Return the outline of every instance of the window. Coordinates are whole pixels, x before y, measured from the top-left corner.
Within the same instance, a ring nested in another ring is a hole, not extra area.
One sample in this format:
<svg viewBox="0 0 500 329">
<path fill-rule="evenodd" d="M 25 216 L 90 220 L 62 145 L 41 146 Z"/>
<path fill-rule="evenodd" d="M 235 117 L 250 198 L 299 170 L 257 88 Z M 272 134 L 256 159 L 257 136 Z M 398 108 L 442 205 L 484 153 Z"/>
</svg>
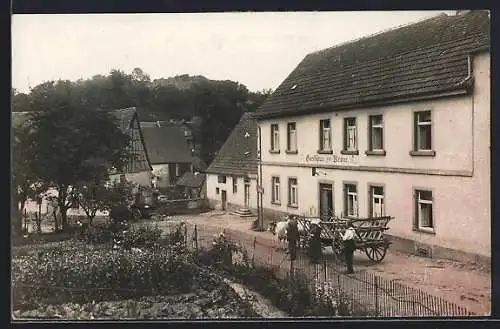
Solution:
<svg viewBox="0 0 500 329">
<path fill-rule="evenodd" d="M 357 189 L 356 185 L 352 184 L 346 184 L 344 185 L 345 197 L 345 215 L 348 217 L 357 217 L 358 215 L 358 208 Z"/>
<path fill-rule="evenodd" d="M 296 124 L 295 122 L 291 122 L 287 124 L 287 151 L 290 152 L 296 152 L 297 150 L 297 139 Z"/>
<path fill-rule="evenodd" d="M 119 182 L 122 184 L 125 184 L 126 182 L 126 178 L 125 174 L 120 174 L 119 178 Z"/>
<path fill-rule="evenodd" d="M 220 175 L 218 175 L 218 183 L 220 183 L 225 184 L 226 182 L 226 176 Z"/>
<path fill-rule="evenodd" d="M 294 207 L 298 207 L 298 203 L 297 184 L 297 178 L 289 178 L 288 181 L 288 205 Z"/>
<path fill-rule="evenodd" d="M 323 119 L 325 120 L 320 120 L 320 151 L 331 151 L 332 149 L 331 140 L 331 136 L 330 119 Z"/>
<path fill-rule="evenodd" d="M 431 124 L 432 126 L 431 117 L 431 111 L 423 111 L 421 112 L 415 112 L 415 122 L 414 151 L 432 151 L 432 141 Z"/>
<path fill-rule="evenodd" d="M 381 186 L 370 186 L 370 210 L 369 212 L 371 217 L 381 217 L 385 216 L 384 197 L 384 188 Z"/>
<path fill-rule="evenodd" d="M 434 227 L 432 203 L 432 192 L 424 190 L 415 190 L 415 228 L 420 230 L 429 231 L 433 231 Z"/>
<path fill-rule="evenodd" d="M 381 115 L 374 115 L 369 117 L 369 151 L 384 151 L 383 129 L 384 129 L 383 116 Z"/>
<path fill-rule="evenodd" d="M 280 202 L 280 178 L 278 177 L 272 177 L 272 203 L 276 203 L 279 204 Z"/>
<path fill-rule="evenodd" d="M 220 192 L 220 190 L 217 186 L 216 190 L 216 194 L 219 194 Z"/>
<path fill-rule="evenodd" d="M 237 193 L 237 177 L 233 177 L 233 181 L 232 179 L 233 185 L 233 193 Z"/>
<path fill-rule="evenodd" d="M 356 118 L 345 118 L 344 121 L 344 150 L 347 151 L 357 151 L 357 135 Z"/>
<path fill-rule="evenodd" d="M 279 152 L 279 128 L 278 124 L 271 124 L 271 151 L 274 152 Z"/>
</svg>

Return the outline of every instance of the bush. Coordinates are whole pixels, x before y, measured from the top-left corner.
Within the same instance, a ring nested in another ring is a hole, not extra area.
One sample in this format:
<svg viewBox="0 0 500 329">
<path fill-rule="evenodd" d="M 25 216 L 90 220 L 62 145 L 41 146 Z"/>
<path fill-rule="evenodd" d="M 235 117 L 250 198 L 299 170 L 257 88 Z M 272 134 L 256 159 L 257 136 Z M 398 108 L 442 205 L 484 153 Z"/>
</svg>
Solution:
<svg viewBox="0 0 500 329">
<path fill-rule="evenodd" d="M 109 217 L 113 220 L 125 221 L 127 222 L 134 221 L 135 219 L 134 215 L 131 209 L 130 209 L 126 206 L 122 204 L 119 204 L 112 207 L 109 213 Z"/>
<path fill-rule="evenodd" d="M 160 241 L 162 230 L 157 227 L 153 227 L 145 226 L 140 228 L 136 230 L 129 230 L 123 233 L 123 237 L 121 242 L 123 247 L 129 249 L 133 247 L 141 248 L 142 247 L 152 247 Z"/>
<path fill-rule="evenodd" d="M 196 270 L 191 261 L 191 255 L 187 252 L 174 251 L 169 247 L 158 247 L 137 251 L 121 249 L 112 252 L 104 249 L 96 249 L 85 252 L 77 248 L 70 249 L 54 248 L 41 253 L 37 256 L 14 257 L 12 266 L 13 304 L 18 308 L 37 306 L 41 303 L 50 304 L 57 304 L 67 301 L 84 303 L 94 300 L 105 300 L 175 292 L 187 292 L 191 287 L 194 274 Z"/>
</svg>

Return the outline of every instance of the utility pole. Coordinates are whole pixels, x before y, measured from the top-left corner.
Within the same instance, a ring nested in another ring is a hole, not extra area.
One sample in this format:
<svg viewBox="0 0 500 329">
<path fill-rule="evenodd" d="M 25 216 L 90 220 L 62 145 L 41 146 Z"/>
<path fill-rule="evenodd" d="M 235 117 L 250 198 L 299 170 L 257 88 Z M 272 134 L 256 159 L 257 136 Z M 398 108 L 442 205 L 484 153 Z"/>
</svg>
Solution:
<svg viewBox="0 0 500 329">
<path fill-rule="evenodd" d="M 260 230 L 262 231 L 264 230 L 263 217 L 263 196 L 262 175 L 262 151 L 261 132 L 261 128 L 259 124 L 258 129 L 258 135 L 259 147 L 258 154 L 259 176 L 259 181 L 257 190 L 258 198 L 258 213 Z"/>
</svg>

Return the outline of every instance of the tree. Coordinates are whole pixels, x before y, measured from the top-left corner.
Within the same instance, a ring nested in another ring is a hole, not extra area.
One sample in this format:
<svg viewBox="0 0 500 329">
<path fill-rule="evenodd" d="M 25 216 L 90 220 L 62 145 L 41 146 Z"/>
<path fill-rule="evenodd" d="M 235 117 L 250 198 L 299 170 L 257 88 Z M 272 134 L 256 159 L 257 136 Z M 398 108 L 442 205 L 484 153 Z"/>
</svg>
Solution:
<svg viewBox="0 0 500 329">
<path fill-rule="evenodd" d="M 21 124 L 12 128 L 13 135 L 12 142 L 12 174 L 11 178 L 12 196 L 11 200 L 12 204 L 11 208 L 12 212 L 13 228 L 14 233 L 20 234 L 22 231 L 22 211 L 29 197 L 33 195 L 32 186 L 38 181 L 34 173 L 33 168 L 34 152 L 33 145 L 31 141 L 31 130 L 28 124 Z"/>
<path fill-rule="evenodd" d="M 58 194 L 57 200 L 62 222 L 63 229 L 67 229 L 67 212 L 82 183 L 92 181 L 99 177 L 107 176 L 108 167 L 122 168 L 128 156 L 127 148 L 130 143 L 130 137 L 120 130 L 116 121 L 110 114 L 104 111 L 91 109 L 83 105 L 82 101 L 72 91 L 71 85 L 63 81 L 56 84 L 50 83 L 45 86 L 45 90 L 36 91 L 44 97 L 36 97 L 35 104 L 42 110 L 35 113 L 30 125 L 32 130 L 31 139 L 34 156 L 33 163 L 33 169 L 35 176 L 57 190 Z"/>
<path fill-rule="evenodd" d="M 109 204 L 110 189 L 106 186 L 105 182 L 99 180 L 86 184 L 82 184 L 78 189 L 78 202 L 80 206 L 84 211 L 89 221 L 89 223 L 91 226 L 94 218 L 95 218 L 97 211 L 104 211 L 110 209 Z"/>
</svg>

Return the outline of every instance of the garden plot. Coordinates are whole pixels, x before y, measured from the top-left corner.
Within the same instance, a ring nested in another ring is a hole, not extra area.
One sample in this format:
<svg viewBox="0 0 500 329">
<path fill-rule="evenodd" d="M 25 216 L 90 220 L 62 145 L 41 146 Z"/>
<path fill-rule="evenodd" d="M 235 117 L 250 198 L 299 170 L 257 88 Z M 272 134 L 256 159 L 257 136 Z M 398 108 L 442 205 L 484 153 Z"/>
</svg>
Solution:
<svg viewBox="0 0 500 329">
<path fill-rule="evenodd" d="M 189 319 L 224 318 L 246 318 L 264 316 L 283 316 L 262 298 L 247 299 L 248 296 L 258 296 L 247 288 L 245 295 L 241 295 L 241 289 L 210 270 L 196 264 L 194 253 L 186 249 L 176 238 L 175 234 L 160 237 L 159 231 L 152 228 L 144 228 L 126 236 L 122 243 L 125 247 L 114 248 L 106 241 L 99 241 L 95 244 L 71 241 L 41 248 L 41 245 L 27 246 L 13 253 L 12 264 L 13 313 L 15 319 L 51 319 L 74 320 L 111 319 Z M 27 250 L 34 246 L 37 250 Z M 258 305 L 255 311 L 253 305 Z"/>
</svg>

